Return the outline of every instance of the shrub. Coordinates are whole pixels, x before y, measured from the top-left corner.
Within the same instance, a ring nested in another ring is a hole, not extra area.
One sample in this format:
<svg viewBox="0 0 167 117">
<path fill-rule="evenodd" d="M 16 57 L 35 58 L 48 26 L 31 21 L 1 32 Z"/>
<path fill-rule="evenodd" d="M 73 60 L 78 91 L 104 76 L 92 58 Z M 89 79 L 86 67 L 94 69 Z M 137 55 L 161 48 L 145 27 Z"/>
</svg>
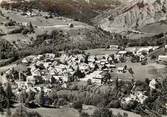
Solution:
<svg viewBox="0 0 167 117">
<path fill-rule="evenodd" d="M 86 112 L 81 112 L 80 115 L 80 117 L 90 117 L 89 114 L 85 113 Z"/>
<path fill-rule="evenodd" d="M 128 117 L 128 113 L 123 113 L 123 117 Z"/>
<path fill-rule="evenodd" d="M 29 117 L 42 117 L 38 112 L 34 111 L 30 112 L 29 113 Z"/>
<path fill-rule="evenodd" d="M 146 51 L 142 51 L 142 55 L 146 56 L 147 54 L 147 52 Z"/>
<path fill-rule="evenodd" d="M 17 56 L 17 53 L 15 48 L 7 41 L 3 39 L 1 39 L 0 42 L 0 59 L 6 59 Z"/>
<path fill-rule="evenodd" d="M 157 58 L 156 55 L 152 55 L 151 58 L 151 60 L 155 60 Z"/>
<path fill-rule="evenodd" d="M 116 117 L 123 117 L 120 112 L 119 112 Z"/>
<path fill-rule="evenodd" d="M 78 110 L 82 110 L 82 102 L 81 101 L 77 101 L 73 103 L 73 108 L 77 109 Z"/>
<path fill-rule="evenodd" d="M 95 111 L 92 116 L 93 117 L 112 117 L 113 116 L 112 111 L 109 111 L 111 110 L 104 108 L 99 109 L 95 110 Z"/>
<path fill-rule="evenodd" d="M 109 108 L 119 108 L 120 107 L 120 103 L 118 99 L 117 100 L 113 100 L 106 106 Z"/>
<path fill-rule="evenodd" d="M 87 80 L 87 85 L 92 85 L 92 80 L 90 79 Z"/>
<path fill-rule="evenodd" d="M 67 105 L 67 100 L 64 98 L 59 98 L 56 105 L 58 107 L 62 106 Z"/>
</svg>

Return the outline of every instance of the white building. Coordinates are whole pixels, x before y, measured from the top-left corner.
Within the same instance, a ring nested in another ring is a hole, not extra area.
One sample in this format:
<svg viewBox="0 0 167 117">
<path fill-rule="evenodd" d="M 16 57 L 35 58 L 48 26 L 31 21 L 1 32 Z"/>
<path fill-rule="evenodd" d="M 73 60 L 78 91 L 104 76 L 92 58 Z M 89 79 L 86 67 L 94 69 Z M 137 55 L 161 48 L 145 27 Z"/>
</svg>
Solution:
<svg viewBox="0 0 167 117">
<path fill-rule="evenodd" d="M 119 50 L 118 55 L 123 56 L 128 53 L 126 52 L 128 51 L 120 51 Z"/>
<path fill-rule="evenodd" d="M 125 68 L 123 67 L 118 67 L 117 69 L 117 73 L 124 73 L 125 72 Z"/>
<path fill-rule="evenodd" d="M 167 49 L 167 45 L 165 45 L 165 49 Z"/>
<path fill-rule="evenodd" d="M 167 55 L 159 55 L 158 60 L 160 62 L 167 62 Z"/>
<path fill-rule="evenodd" d="M 116 45 L 110 45 L 109 48 L 111 50 L 118 50 L 118 47 L 120 46 Z"/>
</svg>

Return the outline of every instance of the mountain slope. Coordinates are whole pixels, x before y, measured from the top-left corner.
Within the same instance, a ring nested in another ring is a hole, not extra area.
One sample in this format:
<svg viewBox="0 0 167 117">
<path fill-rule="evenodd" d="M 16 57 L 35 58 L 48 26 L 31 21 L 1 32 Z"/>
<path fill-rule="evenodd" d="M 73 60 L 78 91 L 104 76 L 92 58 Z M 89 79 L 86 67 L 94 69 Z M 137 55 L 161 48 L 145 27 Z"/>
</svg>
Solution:
<svg viewBox="0 0 167 117">
<path fill-rule="evenodd" d="M 22 12 L 20 12 L 9 10 L 2 9 L 4 16 L 3 18 L 5 19 L 0 25 L 0 30 L 5 34 L 0 36 L 1 40 L 3 40 L 11 45 L 11 48 L 15 48 L 12 50 L 20 51 L 24 50 L 22 53 L 25 55 L 33 54 L 37 53 L 57 51 L 61 50 L 70 49 L 86 49 L 93 48 L 106 47 L 106 45 L 112 44 L 115 34 L 110 34 L 103 31 L 93 26 L 77 21 L 75 21 L 72 19 L 58 16 L 60 17 L 45 18 L 44 14 L 48 14 L 45 12 L 41 12 L 40 10 L 40 14 L 36 16 L 28 16 L 22 15 Z M 34 33 L 23 33 L 23 31 L 27 31 L 28 28 L 29 30 L 30 21 L 34 29 Z M 24 53 L 28 53 L 29 54 L 24 54 Z M 11 26 L 11 22 L 13 22 L 12 24 Z"/>
<path fill-rule="evenodd" d="M 143 32 L 144 34 L 144 30 L 141 29 L 148 27 L 146 26 L 149 25 L 153 25 L 153 24 L 158 22 L 165 21 L 167 18 L 166 19 L 167 11 L 167 0 L 133 0 L 133 1 L 127 4 L 117 8 L 114 10 L 108 10 L 100 15 L 94 19 L 94 22 L 96 22 L 96 26 L 97 25 L 104 30 L 111 32 L 118 32 L 118 33 L 122 32 L 126 32 L 130 31 L 134 33 L 138 33 Z M 163 31 L 167 31 L 166 29 Z M 160 24 L 159 26 L 161 26 Z M 149 33 L 148 31 L 147 33 Z"/>
<path fill-rule="evenodd" d="M 44 11 L 49 11 L 54 12 L 59 15 L 62 16 L 64 16 L 75 19 L 80 21 L 89 22 L 89 18 L 90 19 L 98 15 L 99 13 L 100 12 L 107 9 L 113 9 L 120 5 L 120 4 L 124 4 L 126 0 L 21 0 L 23 1 L 25 2 L 20 2 L 22 1 L 20 0 L 14 0 L 18 2 L 12 4 L 12 7 L 15 8 L 31 10 L 29 9 L 33 8 L 37 8 Z M 9 7 L 9 4 L 8 6 L 6 2 L 4 5 L 4 1 L 1 5 L 7 7 Z M 5 1 L 10 1 L 8 0 L 2 0 Z"/>
</svg>

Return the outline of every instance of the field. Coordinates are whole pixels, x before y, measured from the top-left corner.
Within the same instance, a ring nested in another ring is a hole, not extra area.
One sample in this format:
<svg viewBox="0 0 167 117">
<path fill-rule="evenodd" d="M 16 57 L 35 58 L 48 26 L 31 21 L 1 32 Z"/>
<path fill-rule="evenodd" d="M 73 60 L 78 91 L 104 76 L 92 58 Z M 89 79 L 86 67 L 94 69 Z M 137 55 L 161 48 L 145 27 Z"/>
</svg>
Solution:
<svg viewBox="0 0 167 117">
<path fill-rule="evenodd" d="M 42 117 L 79 117 L 79 114 L 77 110 L 69 108 L 61 109 L 55 109 L 43 108 L 39 108 L 34 110 L 38 112 L 42 115 L 44 116 Z"/>
<path fill-rule="evenodd" d="M 80 116 L 79 112 L 75 109 L 71 108 L 67 108 L 66 107 L 62 108 L 56 108 L 58 109 L 50 108 L 44 108 L 28 109 L 27 107 L 28 111 L 36 111 L 41 115 L 43 115 L 43 117 L 80 117 Z M 141 116 L 132 112 L 126 111 L 125 111 L 121 109 L 110 108 L 110 110 L 114 113 L 112 114 L 117 115 L 119 112 L 122 116 L 124 114 L 122 113 L 126 113 L 130 116 L 128 117 L 141 117 Z M 82 112 L 85 112 L 91 115 L 97 108 L 97 107 L 89 105 L 83 105 L 83 109 Z M 0 117 L 5 117 L 5 115 L 1 114 L 0 113 Z M 11 109 L 11 112 L 14 112 L 15 110 L 16 109 Z"/>
<path fill-rule="evenodd" d="M 41 115 L 43 116 L 41 117 L 79 117 L 79 112 L 77 110 L 70 108 L 56 109 L 48 108 L 44 108 L 30 109 L 27 108 L 27 111 L 35 111 L 39 113 Z M 6 113 L 2 113 L 2 115 L 0 112 L 0 117 L 6 117 Z M 14 111 L 15 113 L 15 109 L 11 109 L 12 114 Z"/>
<path fill-rule="evenodd" d="M 79 117 L 79 114 L 77 110 L 71 108 L 69 109 L 65 108 L 67 109 L 52 109 L 42 108 L 38 108 L 40 109 L 35 109 L 35 110 L 45 117 Z M 115 115 L 119 113 L 123 115 L 123 113 L 126 113 L 124 112 L 128 113 L 129 117 L 141 117 L 140 115 L 132 113 L 132 112 L 125 111 L 120 109 L 116 109 L 113 108 L 109 110 L 112 110 Z M 90 114 L 94 113 L 92 112 L 95 111 L 96 107 L 92 106 L 87 106 L 89 107 L 87 111 L 87 109 L 84 110 L 83 108 L 83 112 L 88 112 Z"/>
<path fill-rule="evenodd" d="M 166 74 L 167 75 L 166 69 L 167 71 L 167 69 L 165 65 L 163 65 L 155 63 L 150 63 L 146 65 L 142 65 L 139 63 L 121 63 L 123 64 L 119 64 L 118 66 L 122 66 L 127 65 L 129 69 L 131 67 L 133 70 L 135 74 L 134 73 L 134 78 L 138 80 L 143 80 L 141 81 L 145 80 L 145 78 L 151 79 L 160 77 L 162 76 L 163 78 Z M 122 79 L 130 79 L 132 78 L 130 74 L 128 73 L 130 72 L 125 72 L 127 73 L 118 73 L 117 76 Z"/>
<path fill-rule="evenodd" d="M 130 116 L 128 117 L 141 117 L 141 116 L 132 112 L 121 110 L 123 109 L 110 108 L 110 110 L 114 113 L 112 114 L 117 115 L 119 112 L 122 116 L 124 114 L 122 113 L 126 113 Z M 84 107 L 83 112 L 89 113 L 90 115 L 94 113 L 93 112 L 97 109 L 97 107 L 89 105 L 85 105 L 84 104 L 83 109 Z"/>
<path fill-rule="evenodd" d="M 116 51 L 110 50 L 107 49 L 107 50 L 103 48 L 99 48 L 97 49 L 93 49 L 85 50 L 85 52 L 90 54 L 91 55 L 101 55 L 112 54 L 116 53 Z"/>
</svg>

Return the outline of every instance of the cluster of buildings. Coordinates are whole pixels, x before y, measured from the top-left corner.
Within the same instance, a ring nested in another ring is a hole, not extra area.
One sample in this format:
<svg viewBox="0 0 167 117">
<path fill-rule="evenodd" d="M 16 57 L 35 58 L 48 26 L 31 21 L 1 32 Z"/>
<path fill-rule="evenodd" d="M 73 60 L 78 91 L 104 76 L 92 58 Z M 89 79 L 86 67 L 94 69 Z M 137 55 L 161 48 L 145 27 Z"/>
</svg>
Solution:
<svg viewBox="0 0 167 117">
<path fill-rule="evenodd" d="M 146 57 L 142 55 L 144 54 L 142 53 L 145 53 L 147 55 L 152 52 L 159 49 L 161 50 L 157 51 L 157 55 L 155 52 L 156 59 L 157 57 L 157 62 L 167 62 L 167 55 L 165 54 L 167 49 L 167 45 L 164 45 L 164 49 L 162 46 L 161 48 L 158 46 L 154 46 L 138 47 L 130 47 L 126 48 L 122 51 L 119 51 L 117 50 L 119 50 L 119 46 L 117 45 L 110 45 L 109 49 L 115 51 L 118 51 L 118 53 L 118 55 L 124 55 L 130 52 L 131 53 L 134 55 L 138 56 L 140 57 L 140 61 L 144 58 Z"/>
<path fill-rule="evenodd" d="M 27 65 L 27 71 L 28 73 L 26 77 L 26 82 L 32 84 L 32 86 L 36 86 L 34 85 L 39 84 L 48 83 L 53 84 L 61 81 L 62 84 L 64 84 L 69 81 L 75 81 L 80 79 L 82 80 L 84 79 L 85 80 L 88 76 L 90 80 L 92 78 L 90 77 L 93 73 L 92 79 L 93 77 L 97 77 L 101 78 L 102 77 L 100 74 L 101 72 L 106 71 L 110 71 L 115 68 L 116 68 L 116 65 L 113 64 L 112 57 L 108 57 L 108 61 L 106 58 L 106 57 L 101 58 L 94 56 L 85 55 L 81 54 L 77 55 L 67 55 L 65 54 L 60 57 L 61 58 L 56 58 L 54 54 L 44 54 L 46 55 L 30 56 L 29 56 L 23 59 L 22 62 L 23 64 Z"/>
<path fill-rule="evenodd" d="M 22 60 L 22 64 L 27 67 L 24 71 L 19 73 L 19 79 L 15 78 L 13 78 L 15 81 L 17 85 L 16 87 L 19 89 L 26 89 L 24 90 L 31 88 L 38 88 L 38 89 L 46 84 L 50 84 L 51 85 L 56 84 L 60 85 L 65 88 L 67 88 L 67 83 L 70 82 L 77 81 L 79 80 L 86 81 L 89 79 L 98 84 L 101 85 L 103 77 L 107 74 L 109 74 L 114 71 L 113 70 L 117 69 L 119 70 L 120 69 L 116 67 L 116 63 L 120 62 L 119 58 L 123 56 L 121 56 L 116 54 L 111 55 L 97 56 L 93 56 L 88 54 L 84 54 L 72 55 L 64 54 L 60 57 L 58 58 L 54 55 L 56 54 L 46 53 L 48 54 L 40 55 L 31 55 L 23 59 Z M 14 69 L 10 69 L 4 73 L 13 76 L 14 72 L 13 73 Z M 46 88 L 46 92 L 48 92 L 49 88 Z"/>
<path fill-rule="evenodd" d="M 23 64 L 26 65 L 27 69 L 24 73 L 21 73 L 23 78 L 20 80 L 19 78 L 19 88 L 22 88 L 35 87 L 42 84 L 60 84 L 64 87 L 66 88 L 67 86 L 67 82 L 71 82 L 80 80 L 85 81 L 89 79 L 98 84 L 101 84 L 103 79 L 106 74 L 110 74 L 114 71 L 117 71 L 117 73 L 123 73 L 128 70 L 127 66 L 125 66 L 117 67 L 117 63 L 124 62 L 120 60 L 123 58 L 124 60 L 128 56 L 127 53 L 131 51 L 126 49 L 123 51 L 118 51 L 114 54 L 108 55 L 98 56 L 86 54 L 68 55 L 70 54 L 62 54 L 62 56 L 58 58 L 53 54 L 49 53 L 42 55 L 32 55 L 25 58 L 22 61 Z M 132 52 L 134 54 L 132 55 L 137 55 L 141 57 L 143 57 L 142 53 L 141 56 L 139 53 L 144 51 L 149 52 L 151 48 L 152 49 L 154 50 L 156 48 L 152 47 L 147 47 L 149 48 L 141 48 Z M 112 79 L 108 79 L 106 81 L 110 80 Z"/>
</svg>

